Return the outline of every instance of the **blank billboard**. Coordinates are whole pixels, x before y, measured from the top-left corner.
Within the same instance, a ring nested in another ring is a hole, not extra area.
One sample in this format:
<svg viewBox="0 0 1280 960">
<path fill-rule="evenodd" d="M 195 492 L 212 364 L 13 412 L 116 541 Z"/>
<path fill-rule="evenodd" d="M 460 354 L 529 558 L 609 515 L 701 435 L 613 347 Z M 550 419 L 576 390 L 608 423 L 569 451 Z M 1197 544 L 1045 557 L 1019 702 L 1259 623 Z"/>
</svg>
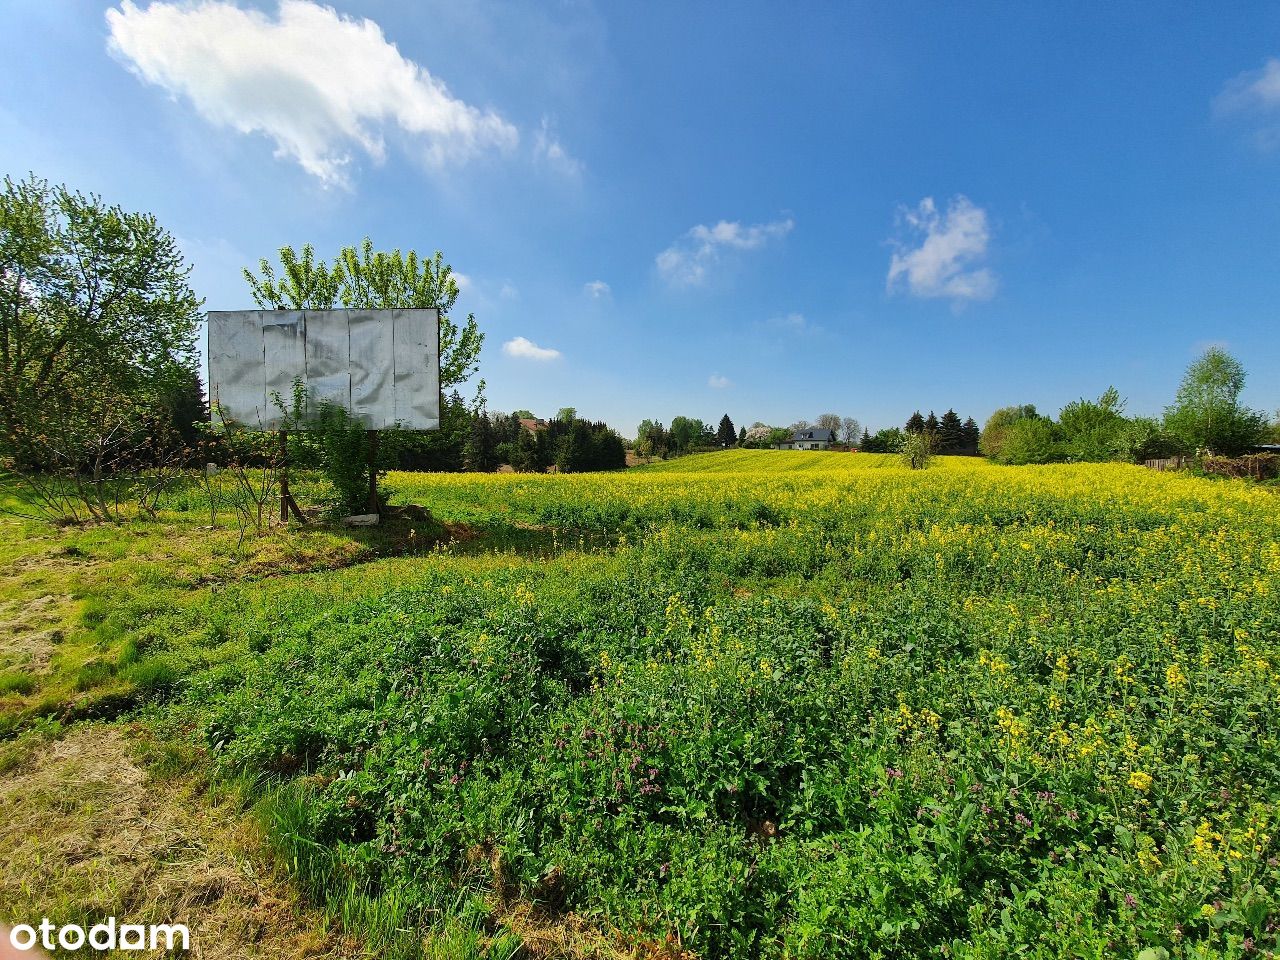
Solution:
<svg viewBox="0 0 1280 960">
<path fill-rule="evenodd" d="M 440 413 L 438 311 L 433 309 L 285 311 L 209 311 L 210 400 L 223 420 L 251 428 L 280 429 L 284 415 L 273 398 L 277 393 L 290 406 L 295 378 L 305 383 L 312 412 L 324 401 L 342 407 L 369 429 L 438 430 Z"/>
</svg>

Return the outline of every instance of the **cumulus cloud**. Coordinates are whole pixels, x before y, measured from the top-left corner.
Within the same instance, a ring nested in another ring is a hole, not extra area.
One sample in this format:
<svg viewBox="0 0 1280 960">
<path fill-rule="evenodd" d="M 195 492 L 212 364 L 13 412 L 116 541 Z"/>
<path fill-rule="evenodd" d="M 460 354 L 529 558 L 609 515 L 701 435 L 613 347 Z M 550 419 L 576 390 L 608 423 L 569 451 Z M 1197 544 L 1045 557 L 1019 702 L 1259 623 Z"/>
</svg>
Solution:
<svg viewBox="0 0 1280 960">
<path fill-rule="evenodd" d="M 958 302 L 990 299 L 996 291 L 997 279 L 989 269 L 981 265 L 987 254 L 990 232 L 986 212 L 961 194 L 951 200 L 945 212 L 939 212 L 932 198 L 924 198 L 915 209 L 904 208 L 899 211 L 900 237 L 894 241 L 895 250 L 890 263 L 886 284 L 888 291 L 904 288 L 913 296 L 928 298 L 943 298 Z"/>
<path fill-rule="evenodd" d="M 426 68 L 402 56 L 373 20 L 344 17 L 332 8 L 305 0 L 280 0 L 275 16 L 222 0 L 153 3 L 143 9 L 127 0 L 106 12 L 109 51 L 140 78 L 188 101 L 207 122 L 245 134 L 262 133 L 274 142 L 277 156 L 291 158 L 326 184 L 348 185 L 348 171 L 357 150 L 380 163 L 386 156 L 385 134 L 399 133 L 419 157 L 434 167 L 460 163 L 489 150 L 511 150 L 520 139 L 515 127 L 493 111 L 479 109 L 453 96 Z"/>
<path fill-rule="evenodd" d="M 1280 146 L 1280 59 L 1270 58 L 1260 70 L 1246 71 L 1227 83 L 1214 102 L 1214 111 L 1219 117 L 1251 120 L 1259 124 L 1254 133 L 1255 143 L 1266 150 Z"/>
<path fill-rule="evenodd" d="M 533 148 L 535 159 L 549 168 L 566 177 L 575 178 L 580 176 L 584 168 L 583 163 L 570 154 L 555 134 L 548 119 L 544 116 L 540 128 L 535 135 Z"/>
<path fill-rule="evenodd" d="M 722 375 L 713 373 L 708 380 L 708 386 L 713 388 L 722 389 L 731 386 L 730 379 Z"/>
<path fill-rule="evenodd" d="M 601 280 L 594 280 L 584 284 L 584 293 L 588 296 L 594 299 L 607 299 L 611 294 L 611 289 L 609 284 Z"/>
<path fill-rule="evenodd" d="M 794 227 L 794 221 L 789 218 L 769 223 L 745 226 L 738 222 L 721 221 L 713 225 L 696 225 L 677 241 L 657 255 L 655 262 L 661 276 L 673 286 L 696 286 L 705 282 L 709 270 L 721 257 L 724 250 L 749 251 L 759 249 L 773 239 L 786 236 Z"/>
<path fill-rule="evenodd" d="M 521 335 L 503 344 L 503 352 L 509 356 L 537 361 L 548 361 L 558 359 L 563 355 L 558 350 L 541 347 Z"/>
</svg>

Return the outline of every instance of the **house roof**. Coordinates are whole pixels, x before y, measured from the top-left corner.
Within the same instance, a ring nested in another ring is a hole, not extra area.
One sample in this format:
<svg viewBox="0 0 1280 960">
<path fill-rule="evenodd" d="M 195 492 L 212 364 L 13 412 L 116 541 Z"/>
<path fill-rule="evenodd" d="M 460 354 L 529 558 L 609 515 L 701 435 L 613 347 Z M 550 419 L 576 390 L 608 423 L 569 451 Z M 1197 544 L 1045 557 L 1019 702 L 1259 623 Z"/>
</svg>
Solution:
<svg viewBox="0 0 1280 960">
<path fill-rule="evenodd" d="M 795 430 L 789 442 L 816 441 L 834 443 L 836 439 L 834 431 L 830 429 L 818 428 L 811 428 L 804 430 Z"/>
</svg>

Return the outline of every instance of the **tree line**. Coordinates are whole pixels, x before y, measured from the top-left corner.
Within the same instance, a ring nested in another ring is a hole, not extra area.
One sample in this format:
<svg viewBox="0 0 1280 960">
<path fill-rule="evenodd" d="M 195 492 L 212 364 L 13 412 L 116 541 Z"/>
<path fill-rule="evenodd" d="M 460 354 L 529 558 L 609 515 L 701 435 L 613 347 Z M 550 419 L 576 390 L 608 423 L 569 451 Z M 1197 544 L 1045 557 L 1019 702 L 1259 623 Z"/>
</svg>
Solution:
<svg viewBox="0 0 1280 960">
<path fill-rule="evenodd" d="M 1243 365 L 1223 349 L 1213 346 L 1187 367 L 1173 402 L 1158 417 L 1126 416 L 1124 400 L 1113 386 L 1095 400 L 1080 399 L 1063 406 L 1056 419 L 1040 414 L 1032 404 L 1003 407 L 993 413 L 982 430 L 980 452 L 996 462 L 1011 464 L 1105 461 L 1141 462 L 1151 459 L 1202 455 L 1239 456 L 1262 444 L 1280 439 L 1280 424 L 1273 424 L 1263 412 L 1251 409 L 1239 400 L 1247 377 Z"/>
<path fill-rule="evenodd" d="M 616 470 L 626 467 L 626 448 L 622 437 L 605 423 L 579 418 L 573 408 L 563 408 L 553 420 L 543 422 L 521 415 L 529 411 L 518 411 L 512 414 L 492 413 L 482 410 L 471 413 L 469 429 L 461 451 L 462 467 L 468 471 L 490 472 L 505 464 L 517 472 L 545 472 L 553 466 L 561 473 Z M 532 430 L 522 420 L 536 420 Z"/>
<path fill-rule="evenodd" d="M 1247 407 L 1240 400 L 1247 374 L 1241 362 L 1219 347 L 1212 347 L 1188 366 L 1173 401 L 1159 417 L 1129 416 L 1119 392 L 1111 386 L 1096 399 L 1080 399 L 1064 405 L 1055 418 L 1039 413 L 1033 404 L 1012 405 L 995 410 L 981 430 L 972 416 L 962 420 L 952 407 L 941 416 L 914 411 L 901 428 L 891 427 L 872 433 L 854 418 L 822 413 L 815 421 L 800 420 L 784 428 L 758 422 L 733 434 L 733 422 L 726 413 L 716 431 L 699 420 L 677 416 L 668 430 L 656 421 L 644 420 L 638 430 L 637 451 L 647 455 L 668 456 L 732 446 L 767 449 L 790 439 L 797 430 L 831 429 L 839 446 L 871 453 L 901 453 L 909 448 L 913 462 L 931 454 L 981 455 L 1001 464 L 1126 461 L 1139 463 L 1153 459 L 1210 455 L 1237 457 L 1264 444 L 1280 443 L 1280 413 L 1273 422 L 1264 412 Z"/>
</svg>

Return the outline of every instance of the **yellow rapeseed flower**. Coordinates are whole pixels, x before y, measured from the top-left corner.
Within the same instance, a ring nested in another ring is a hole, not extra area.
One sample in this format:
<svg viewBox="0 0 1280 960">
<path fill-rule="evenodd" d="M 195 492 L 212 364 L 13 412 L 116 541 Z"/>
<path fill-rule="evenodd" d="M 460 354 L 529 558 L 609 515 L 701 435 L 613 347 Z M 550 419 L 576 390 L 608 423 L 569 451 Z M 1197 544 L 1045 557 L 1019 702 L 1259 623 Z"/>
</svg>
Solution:
<svg viewBox="0 0 1280 960">
<path fill-rule="evenodd" d="M 1145 792 L 1149 790 L 1153 782 L 1153 778 L 1147 773 L 1140 771 L 1134 771 L 1130 773 L 1128 780 L 1128 785 L 1132 788 L 1140 792 Z"/>
</svg>

